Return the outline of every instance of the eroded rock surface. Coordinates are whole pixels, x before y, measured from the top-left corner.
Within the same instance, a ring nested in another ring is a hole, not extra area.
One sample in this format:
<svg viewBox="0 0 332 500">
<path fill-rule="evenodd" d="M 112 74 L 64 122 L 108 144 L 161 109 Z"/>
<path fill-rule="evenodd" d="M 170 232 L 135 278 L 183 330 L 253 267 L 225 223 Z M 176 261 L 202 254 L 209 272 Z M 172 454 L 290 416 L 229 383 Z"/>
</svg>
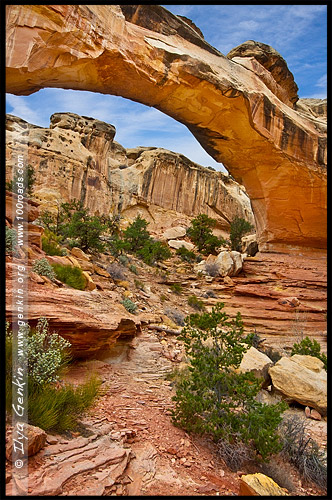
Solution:
<svg viewBox="0 0 332 500">
<path fill-rule="evenodd" d="M 7 92 L 25 96 L 45 87 L 58 87 L 120 95 L 157 108 L 186 125 L 202 145 L 216 160 L 224 163 L 236 180 L 245 186 L 251 200 L 256 222 L 260 250 L 283 250 L 290 247 L 326 248 L 326 226 L 327 189 L 326 176 L 326 125 L 323 115 L 314 117 L 293 107 L 296 97 L 296 87 L 289 74 L 284 85 L 285 65 L 272 71 L 270 63 L 252 56 L 229 59 L 208 44 L 190 23 L 159 6 L 151 6 L 142 10 L 142 6 L 92 5 L 9 5 L 7 9 Z"/>
<path fill-rule="evenodd" d="M 11 115 L 7 115 L 7 177 L 11 179 L 11 169 L 16 157 L 17 148 L 21 147 L 22 142 L 28 144 L 29 162 L 34 168 L 36 179 L 34 186 L 34 196 L 46 210 L 57 210 L 58 203 L 74 199 L 81 200 L 91 213 L 106 216 L 120 214 L 125 218 L 132 219 L 140 212 L 149 223 L 149 230 L 156 230 L 160 232 L 178 224 L 189 226 L 191 217 L 204 213 L 217 220 L 217 230 L 226 235 L 231 221 L 236 216 L 243 217 L 253 224 L 254 222 L 250 201 L 244 189 L 229 176 L 201 166 L 192 162 L 183 155 L 160 148 L 146 147 L 126 149 L 113 140 L 115 133 L 113 126 L 92 118 L 79 116 L 73 113 L 56 113 L 51 116 L 50 128 L 37 127 Z"/>
</svg>

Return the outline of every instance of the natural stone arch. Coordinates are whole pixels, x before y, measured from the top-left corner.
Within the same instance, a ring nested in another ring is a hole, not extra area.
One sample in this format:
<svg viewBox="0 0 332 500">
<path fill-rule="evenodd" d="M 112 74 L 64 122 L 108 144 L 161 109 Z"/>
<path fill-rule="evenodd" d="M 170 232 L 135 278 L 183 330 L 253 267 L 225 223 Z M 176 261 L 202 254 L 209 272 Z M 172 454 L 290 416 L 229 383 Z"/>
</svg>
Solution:
<svg viewBox="0 0 332 500">
<path fill-rule="evenodd" d="M 294 108 L 294 100 L 267 69 L 253 57 L 229 59 L 205 42 L 195 26 L 159 6 L 148 6 L 148 16 L 142 12 L 143 6 L 88 5 L 7 5 L 7 91 L 19 95 L 28 95 L 44 87 L 57 87 L 119 95 L 155 107 L 186 125 L 207 152 L 218 161 L 224 163 L 233 177 L 245 186 L 252 202 L 261 250 L 281 250 L 296 246 L 326 248 L 326 134 L 321 120 Z"/>
</svg>

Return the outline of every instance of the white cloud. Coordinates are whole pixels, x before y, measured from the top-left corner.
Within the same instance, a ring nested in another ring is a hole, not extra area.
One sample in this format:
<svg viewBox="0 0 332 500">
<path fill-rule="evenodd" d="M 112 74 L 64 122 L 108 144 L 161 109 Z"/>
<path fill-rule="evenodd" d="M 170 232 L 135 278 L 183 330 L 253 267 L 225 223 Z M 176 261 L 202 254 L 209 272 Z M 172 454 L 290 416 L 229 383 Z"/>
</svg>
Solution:
<svg viewBox="0 0 332 500">
<path fill-rule="evenodd" d="M 10 110 L 10 114 L 17 116 L 30 123 L 35 124 L 38 120 L 38 113 L 29 106 L 23 96 L 18 96 L 10 94 L 6 94 L 7 103 L 13 108 Z"/>
<path fill-rule="evenodd" d="M 327 89 L 327 74 L 325 74 L 316 82 L 315 86 L 317 87 L 321 87 L 325 89 Z"/>
</svg>

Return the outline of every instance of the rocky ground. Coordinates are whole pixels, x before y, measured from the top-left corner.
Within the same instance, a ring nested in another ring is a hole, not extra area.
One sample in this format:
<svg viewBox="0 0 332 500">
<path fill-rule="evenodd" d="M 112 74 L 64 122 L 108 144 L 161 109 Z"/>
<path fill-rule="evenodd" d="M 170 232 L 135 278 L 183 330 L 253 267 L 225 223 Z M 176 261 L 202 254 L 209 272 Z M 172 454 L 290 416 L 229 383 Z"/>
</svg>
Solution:
<svg viewBox="0 0 332 500">
<path fill-rule="evenodd" d="M 173 406 L 172 396 L 176 393 L 167 374 L 178 364 L 174 359 L 174 350 L 182 350 L 176 337 L 149 330 L 145 328 L 140 335 L 130 340 L 120 342 L 109 353 L 104 353 L 103 360 L 80 361 L 72 364 L 64 380 L 74 384 L 82 382 L 86 376 L 94 372 L 103 380 L 104 393 L 95 406 L 84 418 L 79 432 L 69 432 L 64 435 L 47 435 L 47 444 L 40 452 L 29 458 L 29 482 L 31 495 L 57 495 L 61 496 L 92 495 L 113 495 L 164 496 L 168 495 L 209 496 L 238 496 L 241 475 L 260 471 L 259 466 L 252 463 L 245 464 L 240 471 L 231 471 L 217 453 L 216 447 L 206 439 L 190 435 L 172 424 L 170 412 Z M 278 458 L 269 464 L 269 475 L 291 494 L 298 496 L 316 496 L 324 493 L 317 488 L 302 481 L 296 469 Z M 311 433 L 321 444 L 326 442 L 326 419 L 311 422 Z M 305 418 L 303 410 L 292 408 L 292 413 L 299 413 Z M 12 479 L 8 484 L 8 495 L 12 490 Z"/>
</svg>

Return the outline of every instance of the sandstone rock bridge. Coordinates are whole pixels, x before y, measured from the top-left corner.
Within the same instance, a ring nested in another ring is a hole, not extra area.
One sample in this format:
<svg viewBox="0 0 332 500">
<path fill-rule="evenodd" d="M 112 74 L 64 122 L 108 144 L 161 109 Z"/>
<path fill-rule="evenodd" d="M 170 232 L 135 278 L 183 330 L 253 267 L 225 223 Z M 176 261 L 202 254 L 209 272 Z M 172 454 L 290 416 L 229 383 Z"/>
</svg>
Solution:
<svg viewBox="0 0 332 500">
<path fill-rule="evenodd" d="M 298 100 L 297 87 L 282 57 L 269 46 L 250 41 L 235 49 L 226 57 L 206 42 L 200 31 L 190 20 L 172 14 L 162 7 L 155 5 L 9 5 L 7 9 L 7 92 L 19 95 L 28 95 L 45 87 L 55 87 L 89 91 L 122 96 L 158 109 L 186 125 L 207 152 L 217 161 L 222 162 L 237 181 L 244 184 L 250 197 L 257 227 L 260 251 L 286 251 L 299 247 L 322 249 L 326 247 L 326 188 L 326 125 L 323 118 Z"/>
</svg>

